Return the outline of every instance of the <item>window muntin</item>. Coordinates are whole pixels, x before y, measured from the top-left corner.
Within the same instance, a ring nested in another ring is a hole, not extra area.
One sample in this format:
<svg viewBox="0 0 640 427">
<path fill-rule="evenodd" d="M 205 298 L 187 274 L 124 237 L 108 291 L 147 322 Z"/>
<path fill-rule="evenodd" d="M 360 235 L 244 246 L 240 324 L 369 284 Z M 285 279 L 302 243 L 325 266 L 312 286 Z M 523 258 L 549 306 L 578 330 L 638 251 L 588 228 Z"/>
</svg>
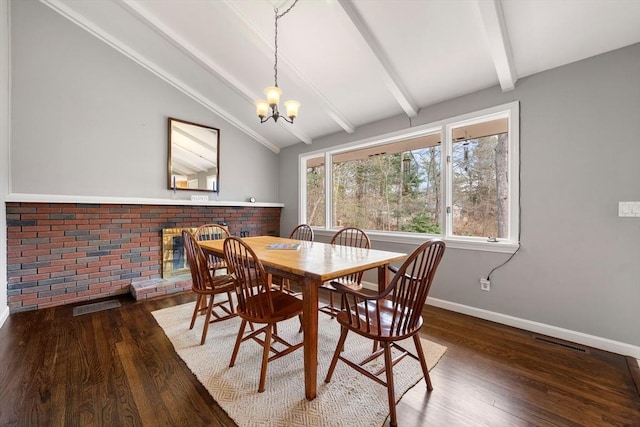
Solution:
<svg viewBox="0 0 640 427">
<path fill-rule="evenodd" d="M 518 243 L 519 217 L 519 143 L 518 102 L 509 104 L 406 130 L 336 147 L 331 150 L 300 155 L 303 166 L 310 158 L 321 158 L 328 167 L 325 171 L 325 222 L 315 227 L 318 232 L 332 232 L 343 226 L 352 225 L 366 229 L 370 234 L 386 241 L 409 241 L 422 235 L 436 235 L 461 248 L 479 248 L 501 252 Z M 453 184 L 462 177 L 459 168 L 464 166 L 456 158 L 464 158 L 465 142 L 467 151 L 467 161 L 474 161 L 477 165 L 484 164 L 482 181 L 485 193 L 469 194 L 469 188 Z M 485 203 L 484 213 L 468 201 L 477 202 L 477 197 L 490 197 L 491 203 Z M 507 164 L 494 164 L 498 157 L 486 154 L 499 147 L 506 149 L 499 158 Z M 308 201 L 301 205 L 300 221 L 309 220 Z M 474 217 L 455 216 L 462 209 L 473 210 Z M 500 244 L 490 243 L 488 237 L 496 237 Z M 490 185 L 487 177 L 492 177 L 494 182 Z M 305 200 L 306 194 L 301 194 L 301 201 Z"/>
</svg>

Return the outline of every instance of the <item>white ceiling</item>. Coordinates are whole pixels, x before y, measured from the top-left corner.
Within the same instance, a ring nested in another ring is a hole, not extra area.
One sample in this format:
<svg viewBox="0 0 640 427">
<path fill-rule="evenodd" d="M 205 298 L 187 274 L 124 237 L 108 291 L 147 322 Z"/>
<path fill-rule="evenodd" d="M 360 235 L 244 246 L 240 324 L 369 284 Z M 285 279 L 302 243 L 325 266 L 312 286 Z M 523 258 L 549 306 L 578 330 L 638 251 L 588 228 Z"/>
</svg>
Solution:
<svg viewBox="0 0 640 427">
<path fill-rule="evenodd" d="M 256 140 L 276 152 L 281 148 L 301 142 L 311 144 L 313 140 L 335 132 L 349 132 L 366 123 L 402 114 L 414 118 L 420 108 L 499 84 L 505 91 L 517 86 L 519 78 L 632 44 L 640 42 L 640 0 L 300 0 L 290 12 L 278 21 L 278 83 L 283 92 L 282 100 L 295 99 L 301 102 L 300 115 L 293 125 L 284 122 L 259 124 L 252 101 L 264 98 L 261 91 L 274 83 L 274 6 L 283 13 L 294 0 L 40 0 L 190 96 Z"/>
</svg>

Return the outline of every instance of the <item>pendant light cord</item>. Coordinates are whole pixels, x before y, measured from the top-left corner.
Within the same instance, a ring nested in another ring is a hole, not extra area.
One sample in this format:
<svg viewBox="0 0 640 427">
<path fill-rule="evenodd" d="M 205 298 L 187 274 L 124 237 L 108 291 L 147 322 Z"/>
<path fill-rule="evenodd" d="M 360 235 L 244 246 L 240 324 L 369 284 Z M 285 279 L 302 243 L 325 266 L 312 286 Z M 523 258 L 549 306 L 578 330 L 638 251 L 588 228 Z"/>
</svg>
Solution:
<svg viewBox="0 0 640 427">
<path fill-rule="evenodd" d="M 291 6 L 285 11 L 281 14 L 278 14 L 278 8 L 274 8 L 275 18 L 275 35 L 274 40 L 275 50 L 274 73 L 274 86 L 278 88 L 278 79 L 277 75 L 278 71 L 277 69 L 278 59 L 278 20 L 284 16 L 291 11 L 291 10 L 296 4 L 299 0 L 294 0 Z"/>
</svg>

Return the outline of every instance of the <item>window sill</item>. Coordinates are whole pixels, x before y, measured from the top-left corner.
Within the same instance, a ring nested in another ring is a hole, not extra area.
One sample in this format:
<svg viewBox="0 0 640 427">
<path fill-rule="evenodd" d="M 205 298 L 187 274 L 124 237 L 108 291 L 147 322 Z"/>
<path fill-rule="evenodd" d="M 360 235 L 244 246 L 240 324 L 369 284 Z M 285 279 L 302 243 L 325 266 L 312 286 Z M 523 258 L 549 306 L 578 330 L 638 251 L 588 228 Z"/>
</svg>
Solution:
<svg viewBox="0 0 640 427">
<path fill-rule="evenodd" d="M 479 238 L 474 239 L 454 238 L 440 238 L 446 242 L 447 248 L 502 253 L 507 253 L 511 254 L 517 250 L 520 245 L 516 242 L 506 241 L 490 242 L 485 239 Z M 427 239 L 434 237 L 439 237 L 434 235 L 418 235 L 411 233 L 387 233 L 371 231 L 366 231 L 372 242 L 384 242 L 402 244 L 413 244 L 418 245 L 422 243 Z M 332 230 L 318 229 L 314 228 L 314 233 L 318 236 L 325 236 L 330 239 L 338 229 Z"/>
</svg>

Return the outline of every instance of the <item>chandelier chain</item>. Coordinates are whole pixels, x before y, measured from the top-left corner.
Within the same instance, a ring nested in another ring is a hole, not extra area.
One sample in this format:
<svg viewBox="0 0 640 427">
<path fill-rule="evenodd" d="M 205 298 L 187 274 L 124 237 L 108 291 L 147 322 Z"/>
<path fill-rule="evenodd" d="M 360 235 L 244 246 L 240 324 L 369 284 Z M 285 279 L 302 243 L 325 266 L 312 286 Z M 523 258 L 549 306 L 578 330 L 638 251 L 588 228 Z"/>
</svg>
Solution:
<svg viewBox="0 0 640 427">
<path fill-rule="evenodd" d="M 274 54 L 275 58 L 274 65 L 274 86 L 278 88 L 278 71 L 277 67 L 278 63 L 278 20 L 284 16 L 291 11 L 291 10 L 296 4 L 299 0 L 295 0 L 288 9 L 281 14 L 278 14 L 278 8 L 274 8 L 275 16 L 275 28 L 274 47 L 275 45 Z"/>
</svg>

